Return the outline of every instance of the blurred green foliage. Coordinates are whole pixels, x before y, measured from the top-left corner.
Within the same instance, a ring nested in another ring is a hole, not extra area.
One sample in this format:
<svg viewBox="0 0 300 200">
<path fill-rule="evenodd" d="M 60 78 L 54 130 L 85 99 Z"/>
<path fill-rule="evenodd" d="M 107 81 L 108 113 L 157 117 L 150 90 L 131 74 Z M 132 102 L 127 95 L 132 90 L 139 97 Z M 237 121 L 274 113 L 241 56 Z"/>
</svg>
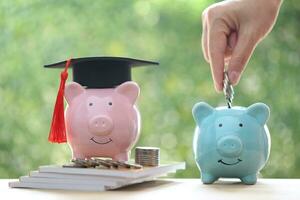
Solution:
<svg viewBox="0 0 300 200">
<path fill-rule="evenodd" d="M 50 121 L 59 81 L 59 70 L 45 70 L 42 65 L 72 57 L 100 55 L 125 56 L 159 61 L 160 65 L 157 69 L 152 67 L 135 69 L 133 78 L 141 87 L 142 92 L 138 103 L 142 116 L 142 130 L 139 145 L 160 146 L 163 161 L 187 161 L 187 170 L 176 174 L 176 177 L 198 177 L 199 173 L 193 160 L 192 143 L 194 124 L 191 114 L 191 109 L 195 102 L 203 100 L 214 106 L 224 104 L 223 95 L 216 93 L 213 87 L 208 64 L 204 62 L 200 47 L 201 25 L 200 18 L 202 10 L 213 2 L 209 0 L 171 0 L 131 1 L 103 0 L 99 1 L 89 0 L 61 1 L 15 0 L 17 1 L 0 1 L 0 44 L 1 48 L 0 87 L 0 178 L 14 178 L 42 165 L 53 163 L 64 163 L 70 159 L 70 150 L 67 144 L 50 144 L 47 140 Z M 300 4 L 295 0 L 284 1 L 276 26 L 272 32 L 257 48 L 239 84 L 236 88 L 235 105 L 247 106 L 255 102 L 261 101 L 267 103 L 271 108 L 271 118 L 268 124 L 270 129 L 272 140 L 272 149 L 270 159 L 262 173 L 263 177 L 300 177 L 300 155 L 296 153 L 300 151 L 300 103 L 300 54 L 300 30 L 299 26 L 300 14 Z"/>
</svg>

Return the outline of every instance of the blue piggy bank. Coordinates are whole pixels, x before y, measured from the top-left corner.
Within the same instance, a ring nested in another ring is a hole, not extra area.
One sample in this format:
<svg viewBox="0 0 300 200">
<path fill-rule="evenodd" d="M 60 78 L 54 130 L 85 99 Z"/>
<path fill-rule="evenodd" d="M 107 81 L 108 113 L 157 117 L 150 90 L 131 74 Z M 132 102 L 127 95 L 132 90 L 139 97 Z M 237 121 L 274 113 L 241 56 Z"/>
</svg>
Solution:
<svg viewBox="0 0 300 200">
<path fill-rule="evenodd" d="M 268 159 L 270 151 L 270 138 L 268 129 L 266 123 L 269 117 L 270 113 L 269 107 L 262 103 L 257 103 L 247 107 L 234 107 L 230 108 L 224 107 L 214 108 L 203 101 L 194 105 L 192 113 L 197 125 L 194 136 L 194 152 L 197 165 L 201 172 L 201 178 L 203 183 L 208 184 L 212 183 L 221 177 L 228 178 L 239 178 L 245 184 L 255 184 L 257 180 L 257 174 L 264 166 Z"/>
</svg>

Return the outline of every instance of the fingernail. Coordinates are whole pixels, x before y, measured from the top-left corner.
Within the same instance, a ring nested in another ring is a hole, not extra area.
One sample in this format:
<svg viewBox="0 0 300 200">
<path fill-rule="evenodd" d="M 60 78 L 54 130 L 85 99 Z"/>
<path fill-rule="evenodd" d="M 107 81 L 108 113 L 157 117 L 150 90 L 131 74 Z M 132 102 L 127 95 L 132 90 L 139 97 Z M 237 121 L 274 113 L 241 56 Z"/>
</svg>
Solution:
<svg viewBox="0 0 300 200">
<path fill-rule="evenodd" d="M 215 85 L 215 89 L 217 92 L 221 92 L 223 89 L 223 85 L 221 85 L 217 83 L 215 83 L 214 87 Z"/>
<path fill-rule="evenodd" d="M 233 84 L 234 85 L 239 81 L 240 73 L 239 73 L 236 71 L 230 71 L 229 74 L 229 79 L 232 85 Z"/>
</svg>

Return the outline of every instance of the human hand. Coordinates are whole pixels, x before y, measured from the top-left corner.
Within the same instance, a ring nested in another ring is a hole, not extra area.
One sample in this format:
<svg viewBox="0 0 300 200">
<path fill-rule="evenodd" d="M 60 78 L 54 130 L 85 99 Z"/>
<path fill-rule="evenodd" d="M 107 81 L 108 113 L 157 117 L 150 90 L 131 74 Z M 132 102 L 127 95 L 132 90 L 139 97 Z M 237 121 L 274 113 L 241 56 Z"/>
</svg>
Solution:
<svg viewBox="0 0 300 200">
<path fill-rule="evenodd" d="M 221 91 L 223 88 L 223 74 L 225 64 L 228 64 L 228 72 L 230 81 L 233 85 L 237 84 L 244 69 L 256 46 L 271 30 L 276 20 L 279 10 L 281 4 L 281 0 L 227 0 L 222 2 L 214 4 L 205 9 L 202 15 L 203 32 L 202 33 L 202 49 L 206 61 L 210 63 L 214 84 L 217 91 Z"/>
</svg>

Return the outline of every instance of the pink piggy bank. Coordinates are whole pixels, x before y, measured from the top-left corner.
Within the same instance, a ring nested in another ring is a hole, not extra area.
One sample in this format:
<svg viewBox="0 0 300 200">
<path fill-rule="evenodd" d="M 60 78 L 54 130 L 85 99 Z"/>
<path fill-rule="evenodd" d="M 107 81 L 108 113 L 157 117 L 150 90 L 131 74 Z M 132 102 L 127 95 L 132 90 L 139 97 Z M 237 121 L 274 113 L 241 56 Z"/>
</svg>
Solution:
<svg viewBox="0 0 300 200">
<path fill-rule="evenodd" d="M 72 154 L 73 158 L 109 157 L 115 160 L 126 161 L 129 159 L 130 151 L 132 147 L 138 139 L 140 127 L 140 115 L 135 103 L 139 95 L 139 87 L 134 81 L 128 81 L 114 88 L 96 89 L 86 89 L 76 82 L 72 82 L 65 86 L 65 97 L 68 103 L 65 113 L 67 134 L 67 140 L 72 150 Z"/>
</svg>

